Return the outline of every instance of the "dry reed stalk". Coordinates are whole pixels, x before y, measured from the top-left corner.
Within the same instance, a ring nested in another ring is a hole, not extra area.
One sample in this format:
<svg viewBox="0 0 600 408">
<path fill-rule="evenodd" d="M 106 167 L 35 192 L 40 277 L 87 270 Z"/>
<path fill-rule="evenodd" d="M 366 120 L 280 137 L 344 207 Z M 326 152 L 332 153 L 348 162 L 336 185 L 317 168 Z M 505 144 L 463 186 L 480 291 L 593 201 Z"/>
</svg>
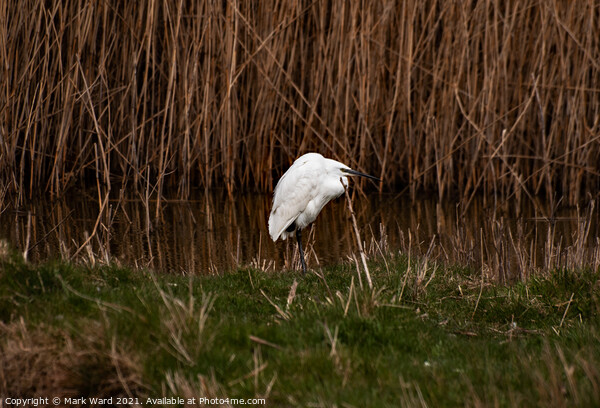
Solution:
<svg viewBox="0 0 600 408">
<path fill-rule="evenodd" d="M 369 289 L 373 290 L 373 285 L 367 263 L 366 256 L 358 228 L 354 211 L 352 206 L 352 202 L 347 188 L 343 183 L 342 179 L 340 177 L 340 181 L 344 187 L 344 190 L 348 207 L 351 217 L 356 240 L 360 255 L 365 275 L 368 283 Z"/>
<path fill-rule="evenodd" d="M 23 258 L 26 262 L 27 261 L 30 248 L 31 227 L 31 213 L 32 212 L 28 211 L 27 222 L 27 226 L 26 231 L 27 231 L 25 240 L 25 244 L 23 254 Z"/>
</svg>

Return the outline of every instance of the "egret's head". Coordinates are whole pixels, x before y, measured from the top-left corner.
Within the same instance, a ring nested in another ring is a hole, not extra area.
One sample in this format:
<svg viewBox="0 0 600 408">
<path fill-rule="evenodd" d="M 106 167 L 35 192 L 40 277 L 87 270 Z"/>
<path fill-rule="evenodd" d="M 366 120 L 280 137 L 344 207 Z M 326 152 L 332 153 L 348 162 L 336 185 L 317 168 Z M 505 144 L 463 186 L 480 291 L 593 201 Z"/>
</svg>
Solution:
<svg viewBox="0 0 600 408">
<path fill-rule="evenodd" d="M 342 167 L 341 166 L 340 171 L 341 176 L 354 175 L 369 178 L 378 181 L 380 181 L 380 179 L 376 177 L 363 173 L 353 170 L 347 167 Z"/>
<path fill-rule="evenodd" d="M 327 176 L 332 178 L 339 182 L 340 178 L 343 185 L 347 187 L 347 176 L 359 176 L 369 178 L 374 180 L 379 181 L 379 179 L 375 177 L 352 169 L 340 162 L 330 159 L 325 159 Z"/>
</svg>

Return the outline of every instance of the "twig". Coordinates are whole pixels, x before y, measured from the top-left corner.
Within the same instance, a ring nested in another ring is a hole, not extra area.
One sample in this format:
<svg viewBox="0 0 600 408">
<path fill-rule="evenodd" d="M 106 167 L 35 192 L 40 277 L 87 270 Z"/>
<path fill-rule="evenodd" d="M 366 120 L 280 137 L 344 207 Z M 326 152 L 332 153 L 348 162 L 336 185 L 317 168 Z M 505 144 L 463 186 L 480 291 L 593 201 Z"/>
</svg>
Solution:
<svg viewBox="0 0 600 408">
<path fill-rule="evenodd" d="M 285 320 L 290 320 L 291 316 L 292 315 L 284 311 L 267 296 L 265 292 L 261 289 L 260 290 L 261 294 L 265 297 L 270 304 L 275 308 L 281 317 Z"/>
<path fill-rule="evenodd" d="M 291 286 L 290 291 L 288 295 L 286 307 L 286 310 L 289 310 L 289 308 L 295 298 L 296 294 L 296 290 L 298 285 L 298 283 L 296 279 L 295 278 Z"/>
<path fill-rule="evenodd" d="M 31 213 L 32 212 L 28 211 L 27 232 L 25 246 L 25 248 L 23 252 L 23 258 L 26 262 L 27 260 L 29 249 L 29 245 L 31 234 Z"/>
<path fill-rule="evenodd" d="M 366 260 L 366 256 L 363 248 L 359 232 L 357 225 L 356 218 L 353 209 L 351 199 L 348 192 L 346 185 L 345 186 L 340 177 L 340 181 L 344 188 L 345 193 L 347 200 L 348 207 L 350 212 L 354 230 L 360 255 L 361 255 L 361 259 L 369 287 L 369 290 L 373 288 L 372 282 Z"/>
<path fill-rule="evenodd" d="M 568 302 L 565 310 L 563 316 L 559 325 L 559 328 L 563 327 L 562 326 L 568 311 L 571 303 L 573 299 L 574 294 L 573 292 Z"/>
<path fill-rule="evenodd" d="M 483 253 L 483 241 L 482 230 L 480 227 L 480 240 L 481 262 L 481 282 L 479 294 L 476 303 L 475 307 L 473 311 L 471 319 L 475 318 L 474 317 L 479 304 L 483 289 L 484 284 Z"/>
<path fill-rule="evenodd" d="M 278 345 L 252 335 L 249 335 L 249 339 L 254 342 L 268 346 L 274 348 L 278 350 L 282 350 L 283 349 L 282 347 Z"/>
<path fill-rule="evenodd" d="M 71 257 L 71 259 L 74 259 L 91 240 L 95 235 L 97 231 L 98 226 L 102 217 L 105 207 L 108 202 L 108 200 L 109 194 L 107 193 L 104 200 L 101 205 L 100 208 L 100 212 L 97 218 L 92 232 L 89 237 L 87 237 L 86 241 L 83 243 Z"/>
<path fill-rule="evenodd" d="M 29 249 L 30 250 L 34 248 L 42 242 L 54 231 L 68 219 L 75 210 L 71 209 L 71 211 L 57 224 L 48 232 L 41 238 L 32 245 Z"/>
</svg>

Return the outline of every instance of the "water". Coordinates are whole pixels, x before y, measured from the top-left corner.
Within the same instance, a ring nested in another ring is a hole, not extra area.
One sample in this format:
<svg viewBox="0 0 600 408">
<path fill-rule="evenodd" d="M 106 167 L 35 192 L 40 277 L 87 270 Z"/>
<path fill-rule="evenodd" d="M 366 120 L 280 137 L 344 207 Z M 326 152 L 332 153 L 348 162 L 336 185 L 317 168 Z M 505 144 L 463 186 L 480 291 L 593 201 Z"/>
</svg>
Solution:
<svg viewBox="0 0 600 408">
<path fill-rule="evenodd" d="M 273 242 L 268 235 L 267 224 L 272 196 L 263 194 L 244 194 L 231 199 L 222 193 L 198 194 L 190 200 L 162 200 L 158 212 L 156 200 L 146 203 L 138 197 L 111 197 L 100 216 L 98 192 L 86 191 L 70 195 L 60 200 L 38 200 L 18 209 L 6 207 L 0 216 L 0 237 L 35 262 L 60 258 L 84 260 L 93 263 L 113 262 L 124 265 L 150 268 L 164 273 L 187 274 L 221 273 L 243 265 L 252 265 L 268 270 L 297 267 L 295 241 Z M 598 255 L 598 212 L 589 208 L 552 210 L 550 205 L 526 205 L 519 208 L 519 216 L 514 216 L 514 210 L 495 210 L 485 206 L 482 199 L 475 199 L 467 209 L 448 201 L 440 203 L 434 198 L 424 198 L 414 201 L 405 196 L 371 194 L 367 196 L 355 193 L 352 201 L 361 238 L 370 253 L 402 252 L 428 253 L 445 262 L 465 264 L 478 268 L 483 265 L 506 278 L 517 277 L 525 267 L 540 267 L 554 263 L 559 264 L 567 249 L 580 249 L 580 256 L 595 262 Z M 342 197 L 326 206 L 312 228 L 303 233 L 309 268 L 350 261 L 358 248 L 346 200 Z"/>
</svg>

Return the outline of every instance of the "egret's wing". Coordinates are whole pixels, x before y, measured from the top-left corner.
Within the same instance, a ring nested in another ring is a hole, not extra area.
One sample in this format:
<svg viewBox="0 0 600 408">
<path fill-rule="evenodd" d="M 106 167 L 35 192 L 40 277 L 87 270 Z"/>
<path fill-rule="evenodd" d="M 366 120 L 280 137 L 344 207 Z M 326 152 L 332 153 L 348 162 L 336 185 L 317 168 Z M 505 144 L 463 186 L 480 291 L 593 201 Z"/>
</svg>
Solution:
<svg viewBox="0 0 600 408">
<path fill-rule="evenodd" d="M 313 198 L 318 185 L 319 171 L 319 167 L 316 163 L 300 158 L 292 165 L 279 181 L 274 192 L 273 205 L 269 220 L 269 232 L 271 237 L 275 242 L 282 234 L 296 219 L 306 208 L 308 204 Z"/>
</svg>

